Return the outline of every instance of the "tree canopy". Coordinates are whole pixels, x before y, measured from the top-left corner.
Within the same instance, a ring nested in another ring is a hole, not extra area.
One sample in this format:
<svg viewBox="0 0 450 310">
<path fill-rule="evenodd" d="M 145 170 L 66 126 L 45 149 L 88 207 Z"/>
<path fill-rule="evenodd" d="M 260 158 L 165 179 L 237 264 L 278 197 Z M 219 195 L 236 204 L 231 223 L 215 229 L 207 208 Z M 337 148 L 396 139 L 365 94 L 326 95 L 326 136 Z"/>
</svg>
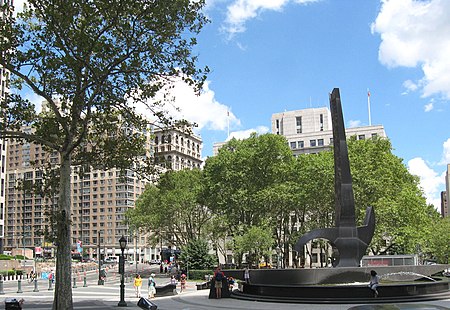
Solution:
<svg viewBox="0 0 450 310">
<path fill-rule="evenodd" d="M 157 186 L 149 188 L 132 214 L 135 219 L 145 214 L 154 216 L 159 219 L 163 218 L 164 210 L 176 206 L 180 215 L 185 209 L 194 214 L 190 208 L 200 208 L 210 218 L 205 223 L 202 236 L 207 236 L 216 249 L 226 255 L 226 249 L 232 249 L 238 263 L 247 254 L 247 258 L 255 263 L 263 256 L 269 256 L 275 252 L 281 255 L 283 264 L 288 258 L 293 246 L 301 235 L 313 229 L 335 226 L 334 167 L 333 153 L 329 151 L 293 157 L 285 139 L 274 134 L 254 135 L 245 140 L 231 140 L 220 149 L 218 155 L 207 159 L 204 170 L 195 172 L 199 176 L 187 186 L 182 182 L 177 185 L 173 176 L 181 173 L 168 173 Z M 433 232 L 445 229 L 445 221 L 441 223 L 437 213 L 432 206 L 427 205 L 417 177 L 410 174 L 400 158 L 393 154 L 390 140 L 382 138 L 359 140 L 351 136 L 348 143 L 350 165 L 353 181 L 357 225 L 362 225 L 366 208 L 373 205 L 376 216 L 376 231 L 369 248 L 372 254 L 407 254 L 416 253 L 416 248 L 420 246 L 428 257 L 435 251 L 437 256 L 444 260 L 445 242 L 449 240 L 448 234 L 439 239 Z M 320 245 L 325 255 L 330 251 L 330 244 L 323 240 L 314 240 L 314 244 Z M 184 218 L 189 220 L 189 215 L 171 217 L 177 224 Z M 156 200 L 173 191 L 175 198 Z M 169 224 L 153 222 L 156 230 Z M 259 242 L 258 233 L 268 244 Z M 181 226 L 190 231 L 190 226 L 185 223 Z M 179 200 L 184 200 L 189 207 L 183 205 Z"/>
<path fill-rule="evenodd" d="M 190 241 L 207 237 L 207 228 L 212 216 L 210 212 L 202 205 L 200 200 L 202 189 L 202 175 L 201 171 L 197 169 L 191 170 L 169 171 L 161 175 L 159 182 L 156 185 L 150 184 L 136 202 L 134 209 L 130 209 L 127 214 L 127 218 L 132 226 L 139 227 L 142 231 L 151 232 L 153 235 L 153 244 L 158 244 L 161 238 L 173 245 L 180 247 L 187 245 Z"/>
<path fill-rule="evenodd" d="M 136 105 L 147 106 L 149 116 L 160 118 L 162 123 L 167 124 L 170 119 L 162 111 L 165 102 L 151 101 L 155 94 L 175 78 L 180 78 L 199 89 L 208 70 L 196 68 L 197 56 L 192 53 L 197 35 L 207 20 L 201 11 L 205 1 L 175 0 L 171 1 L 123 0 L 79 0 L 67 2 L 44 0 L 28 0 L 26 9 L 18 17 L 10 16 L 0 19 L 0 64 L 11 73 L 11 87 L 19 90 L 25 88 L 46 100 L 42 112 L 38 112 L 34 103 L 27 100 L 22 92 L 12 92 L 1 102 L 2 120 L 0 124 L 0 135 L 4 138 L 17 139 L 42 145 L 49 151 L 59 155 L 59 163 L 55 168 L 59 174 L 57 221 L 56 225 L 58 245 L 56 275 L 59 280 L 56 285 L 53 309 L 73 309 L 70 258 L 71 239 L 70 218 L 70 180 L 71 166 L 85 164 L 100 169 L 152 167 L 152 162 L 147 155 L 147 139 L 142 133 L 148 129 L 148 121 L 135 110 Z M 141 165 L 135 165 L 138 155 Z"/>
</svg>

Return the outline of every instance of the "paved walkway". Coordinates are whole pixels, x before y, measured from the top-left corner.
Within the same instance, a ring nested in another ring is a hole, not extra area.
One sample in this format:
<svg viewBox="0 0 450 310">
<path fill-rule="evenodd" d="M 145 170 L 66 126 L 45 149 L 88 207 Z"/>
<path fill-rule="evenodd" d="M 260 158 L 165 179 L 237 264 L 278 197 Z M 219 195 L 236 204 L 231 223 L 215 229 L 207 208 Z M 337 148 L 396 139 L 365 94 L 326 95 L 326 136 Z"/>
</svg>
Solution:
<svg viewBox="0 0 450 310">
<path fill-rule="evenodd" d="M 230 298 L 224 299 L 208 299 L 209 290 L 203 290 L 197 291 L 195 283 L 191 282 L 187 286 L 187 290 L 175 296 L 161 297 L 157 297 L 152 301 L 158 306 L 158 310 L 209 310 L 213 309 L 248 310 L 295 310 L 317 310 L 321 309 L 328 310 L 393 310 L 398 309 L 407 310 L 411 309 L 418 310 L 442 310 L 446 309 L 450 310 L 450 299 L 445 300 L 394 305 L 385 305 L 381 304 L 373 305 L 328 304 L 326 305 L 275 303 L 248 301 L 239 300 Z M 111 309 L 122 309 L 117 306 L 119 300 L 120 292 L 119 283 L 115 281 L 109 281 L 104 286 L 92 285 L 88 287 L 78 287 L 73 289 L 74 309 L 102 310 Z M 22 309 L 31 309 L 46 310 L 51 309 L 51 305 L 53 298 L 53 291 L 49 291 L 44 288 L 39 292 L 33 292 L 31 286 L 23 287 L 23 293 L 17 294 L 13 288 L 5 288 L 5 295 L 0 296 L 1 305 L 0 309 L 3 309 L 5 298 L 21 298 L 26 299 Z M 126 283 L 125 299 L 127 303 L 127 309 L 141 309 L 136 305 L 138 300 L 134 295 L 134 290 L 131 283 Z M 167 279 L 160 279 L 159 283 L 163 284 L 162 280 Z"/>
</svg>

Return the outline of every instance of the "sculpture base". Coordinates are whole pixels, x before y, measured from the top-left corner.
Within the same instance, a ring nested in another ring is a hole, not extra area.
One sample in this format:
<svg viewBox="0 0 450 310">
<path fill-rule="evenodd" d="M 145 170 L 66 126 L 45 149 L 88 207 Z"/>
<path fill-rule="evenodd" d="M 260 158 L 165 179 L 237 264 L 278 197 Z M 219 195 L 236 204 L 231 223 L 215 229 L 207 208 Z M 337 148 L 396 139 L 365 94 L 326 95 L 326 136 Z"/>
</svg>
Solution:
<svg viewBox="0 0 450 310">
<path fill-rule="evenodd" d="M 231 297 L 249 300 L 292 303 L 366 303 L 420 301 L 443 299 L 450 298 L 450 277 L 430 277 L 433 275 L 446 269 L 449 265 L 432 265 L 428 266 L 420 265 L 418 266 L 355 267 L 304 269 L 276 269 L 250 270 L 250 284 L 241 282 L 238 290 L 233 291 Z M 378 290 L 379 294 L 378 298 L 374 298 L 373 292 L 368 286 L 370 275 L 370 270 L 375 270 L 382 279 Z M 225 270 L 225 275 L 240 278 L 242 271 Z M 406 275 L 406 279 L 398 280 L 400 276 Z"/>
</svg>

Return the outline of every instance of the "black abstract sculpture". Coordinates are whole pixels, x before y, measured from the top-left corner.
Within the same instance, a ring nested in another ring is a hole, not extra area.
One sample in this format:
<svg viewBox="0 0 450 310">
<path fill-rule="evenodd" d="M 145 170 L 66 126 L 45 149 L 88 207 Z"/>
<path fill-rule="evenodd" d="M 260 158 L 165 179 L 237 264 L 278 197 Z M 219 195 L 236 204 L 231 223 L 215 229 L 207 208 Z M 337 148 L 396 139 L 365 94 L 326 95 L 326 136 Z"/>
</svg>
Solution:
<svg viewBox="0 0 450 310">
<path fill-rule="evenodd" d="M 335 179 L 335 227 L 329 228 L 316 229 L 309 232 L 302 236 L 297 242 L 293 248 L 298 252 L 303 252 L 304 245 L 310 240 L 320 238 L 329 240 L 333 247 L 338 250 L 339 254 L 334 265 L 337 267 L 359 267 L 360 261 L 373 237 L 375 226 L 375 215 L 372 207 L 367 207 L 366 212 L 364 226 L 356 227 L 354 197 L 348 155 L 347 143 L 345 133 L 343 117 L 339 89 L 335 87 L 330 96 L 330 106 L 332 118 L 334 153 Z"/>
</svg>

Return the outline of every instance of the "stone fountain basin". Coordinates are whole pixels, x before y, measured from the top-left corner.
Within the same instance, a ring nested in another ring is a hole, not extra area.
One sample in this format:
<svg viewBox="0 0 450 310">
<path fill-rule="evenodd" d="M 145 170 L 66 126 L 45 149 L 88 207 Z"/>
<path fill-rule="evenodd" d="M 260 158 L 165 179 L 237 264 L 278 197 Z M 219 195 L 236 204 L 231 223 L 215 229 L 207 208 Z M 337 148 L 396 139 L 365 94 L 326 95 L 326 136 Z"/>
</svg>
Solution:
<svg viewBox="0 0 450 310">
<path fill-rule="evenodd" d="M 332 284 L 362 282 L 368 282 L 370 277 L 370 270 L 375 270 L 381 278 L 385 274 L 409 273 L 408 277 L 404 277 L 403 281 L 413 281 L 424 276 L 429 277 L 450 267 L 450 265 L 439 264 L 435 265 L 387 266 L 351 267 L 330 268 L 280 269 L 268 269 L 250 270 L 250 279 L 252 284 L 267 285 L 305 285 Z M 243 270 L 224 270 L 225 274 L 234 278 L 243 280 Z"/>
</svg>

